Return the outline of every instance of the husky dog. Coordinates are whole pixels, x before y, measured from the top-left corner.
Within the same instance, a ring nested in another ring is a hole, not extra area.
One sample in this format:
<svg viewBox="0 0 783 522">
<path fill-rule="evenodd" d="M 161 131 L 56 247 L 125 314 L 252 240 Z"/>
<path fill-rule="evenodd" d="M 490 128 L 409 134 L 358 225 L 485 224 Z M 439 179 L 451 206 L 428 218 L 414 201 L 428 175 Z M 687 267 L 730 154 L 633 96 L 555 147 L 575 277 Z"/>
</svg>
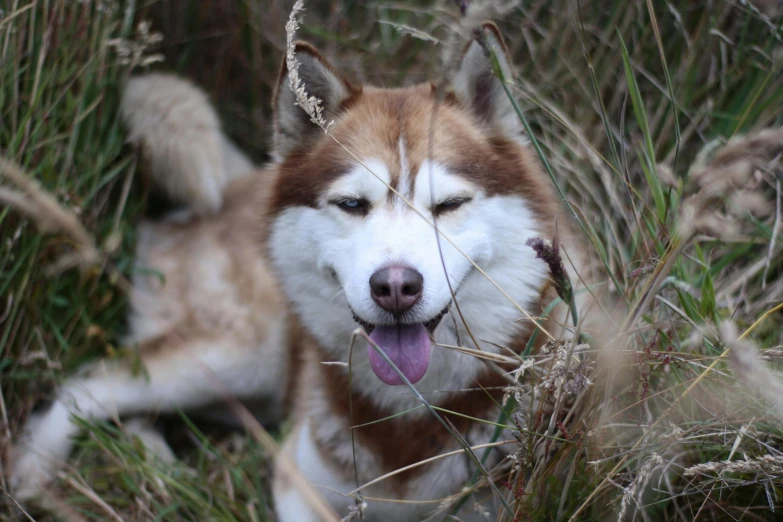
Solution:
<svg viewBox="0 0 783 522">
<path fill-rule="evenodd" d="M 13 458 L 12 486 L 21 499 L 34 496 L 68 456 L 77 427 L 71 416 L 93 419 L 220 405 L 224 393 L 257 405 L 262 422 L 276 422 L 290 413 L 295 423 L 282 451 L 343 517 L 356 500 L 344 494 L 381 475 L 460 448 L 459 444 L 407 386 L 410 382 L 471 446 L 490 442 L 494 427 L 475 419 L 496 419 L 507 376 L 459 347 L 497 354 L 523 351 L 537 325 L 533 322 L 554 299 L 546 265 L 526 243 L 532 237 L 550 238 L 566 224 L 553 188 L 525 143 L 523 130 L 494 67 L 512 79 L 511 59 L 495 25 L 486 23 L 467 46 L 445 96 L 430 83 L 395 89 L 353 85 L 310 45 L 297 43 L 298 74 L 308 94 L 321 100 L 326 119 L 335 121 L 327 136 L 297 104 L 284 63 L 275 97 L 274 162 L 258 171 L 222 133 L 214 110 L 199 89 L 176 77 L 154 74 L 131 79 L 120 108 L 133 142 L 139 144 L 154 182 L 187 207 L 159 221 L 140 224 L 136 266 L 153 269 L 164 277 L 138 272 L 132 283 L 129 343 L 138 346 L 147 376 L 134 376 L 127 365 L 104 363 L 64 383 L 50 409 L 30 419 Z M 464 454 L 434 460 L 362 489 L 366 520 L 390 522 L 420 520 L 467 485 L 475 469 Z M 278 470 L 273 485 L 276 508 L 282 522 L 319 521 L 304 494 Z M 538 324 L 552 336 L 564 334 L 552 317 Z M 459 516 L 467 521 L 479 516 L 470 510 Z M 362 328 L 373 343 L 355 337 Z"/>
</svg>

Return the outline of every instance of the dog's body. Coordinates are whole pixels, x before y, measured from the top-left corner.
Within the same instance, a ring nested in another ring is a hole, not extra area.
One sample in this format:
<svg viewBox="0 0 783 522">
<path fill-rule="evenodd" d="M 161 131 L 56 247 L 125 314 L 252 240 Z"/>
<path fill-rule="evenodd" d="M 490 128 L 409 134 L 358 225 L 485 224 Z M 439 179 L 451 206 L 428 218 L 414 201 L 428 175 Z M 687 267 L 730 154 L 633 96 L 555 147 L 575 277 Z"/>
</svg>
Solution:
<svg viewBox="0 0 783 522">
<path fill-rule="evenodd" d="M 299 74 L 309 94 L 321 98 L 327 117 L 336 121 L 328 137 L 295 104 L 284 66 L 276 99 L 275 164 L 257 172 L 222 135 L 215 114 L 199 91 L 174 77 L 154 75 L 132 80 L 122 108 L 133 141 L 141 144 L 155 182 L 188 204 L 187 210 L 140 226 L 136 265 L 147 270 L 134 277 L 129 342 L 138 345 L 147 376 L 134 377 L 126 366 L 99 365 L 86 376 L 67 381 L 50 410 L 32 421 L 14 467 L 14 483 L 21 496 L 32 495 L 68 455 L 75 426 L 69 419 L 73 413 L 90 419 L 209 406 L 228 396 L 255 403 L 263 421 L 276 422 L 291 409 L 296 423 L 283 449 L 312 483 L 319 486 L 336 511 L 344 516 L 355 499 L 341 495 L 379 476 L 461 447 L 404 384 L 402 375 L 433 405 L 462 416 L 443 413 L 470 445 L 489 443 L 496 427 L 470 419 L 495 420 L 506 377 L 474 356 L 431 344 L 461 346 L 493 353 L 522 352 L 535 326 L 532 321 L 553 298 L 546 265 L 525 242 L 534 236 L 553 237 L 560 208 L 549 182 L 523 144 L 519 123 L 485 52 L 493 50 L 505 75 L 510 78 L 509 58 L 494 26 L 486 25 L 481 39 L 468 45 L 451 92 L 441 100 L 430 84 L 401 89 L 358 88 L 343 79 L 309 46 L 298 46 Z M 416 521 L 461 490 L 476 469 L 463 454 L 419 466 L 363 489 L 368 521 Z M 278 472 L 274 486 L 276 508 L 282 521 L 303 522 L 317 519 L 301 492 Z M 354 343 L 348 376 L 349 348 L 358 327 L 363 327 L 399 370 L 360 338 Z M 543 324 L 550 334 L 559 335 L 555 321 Z M 461 519 L 479 516 L 469 510 Z M 442 235 L 437 241 L 433 219 Z M 413 409 L 395 418 L 374 422 Z"/>
</svg>

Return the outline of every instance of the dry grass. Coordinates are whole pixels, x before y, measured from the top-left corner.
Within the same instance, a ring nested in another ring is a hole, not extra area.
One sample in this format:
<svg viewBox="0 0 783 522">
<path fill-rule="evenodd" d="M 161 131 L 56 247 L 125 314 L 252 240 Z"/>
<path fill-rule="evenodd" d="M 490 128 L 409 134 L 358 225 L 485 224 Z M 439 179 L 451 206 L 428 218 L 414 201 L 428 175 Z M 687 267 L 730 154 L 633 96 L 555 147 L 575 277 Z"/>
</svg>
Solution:
<svg viewBox="0 0 783 522">
<path fill-rule="evenodd" d="M 774 520 L 783 510 L 783 427 L 781 393 L 783 270 L 781 251 L 781 183 L 783 179 L 783 28 L 779 1 L 719 0 L 706 7 L 692 2 L 531 0 L 512 7 L 499 21 L 520 71 L 511 89 L 544 159 L 597 257 L 598 290 L 615 297 L 604 336 L 588 330 L 580 346 L 553 343 L 522 362 L 498 423 L 514 425 L 515 449 L 511 459 L 490 472 L 514 514 L 501 520 Z M 146 210 L 146 186 L 135 178 L 135 161 L 116 119 L 118 90 L 133 68 L 158 67 L 191 76 L 211 94 L 233 138 L 260 160 L 270 144 L 269 100 L 280 59 L 285 53 L 289 1 L 122 2 L 7 1 L 0 9 L 0 150 L 5 158 L 0 179 L 0 440 L 5 447 L 36 401 L 45 397 L 60 378 L 97 356 L 134 357 L 115 343 L 122 330 L 125 279 L 131 272 L 134 225 Z M 47 504 L 68 520 L 273 520 L 266 496 L 267 455 L 252 437 L 203 432 L 185 420 L 174 432 L 187 440 L 181 462 L 167 467 L 148 460 L 138 442 L 110 423 L 91 426 Z M 432 3 L 309 3 L 300 36 L 314 41 L 356 79 L 385 86 L 431 79 L 433 70 L 447 70 L 456 35 L 471 24 L 454 2 Z M 530 395 L 564 413 L 555 418 L 520 408 Z M 0 499 L 0 518 L 17 516 L 17 506 Z M 440 520 L 463 498 L 442 505 Z M 482 460 L 487 447 L 473 452 Z"/>
</svg>

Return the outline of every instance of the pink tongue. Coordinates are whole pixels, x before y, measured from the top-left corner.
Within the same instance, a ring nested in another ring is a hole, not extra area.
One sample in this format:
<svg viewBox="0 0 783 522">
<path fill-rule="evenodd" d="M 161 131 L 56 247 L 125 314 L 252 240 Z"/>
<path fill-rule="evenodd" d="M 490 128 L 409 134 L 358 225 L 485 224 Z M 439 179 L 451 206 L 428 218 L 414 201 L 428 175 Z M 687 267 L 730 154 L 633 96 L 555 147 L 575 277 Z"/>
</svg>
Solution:
<svg viewBox="0 0 783 522">
<path fill-rule="evenodd" d="M 423 324 L 411 324 L 387 326 L 376 326 L 370 335 L 370 339 L 376 343 L 411 383 L 416 383 L 424 376 L 428 368 L 430 358 L 431 344 L 429 336 Z M 403 380 L 395 370 L 377 351 L 374 347 L 368 344 L 370 366 L 378 378 L 385 383 L 391 385 L 403 384 Z"/>
</svg>

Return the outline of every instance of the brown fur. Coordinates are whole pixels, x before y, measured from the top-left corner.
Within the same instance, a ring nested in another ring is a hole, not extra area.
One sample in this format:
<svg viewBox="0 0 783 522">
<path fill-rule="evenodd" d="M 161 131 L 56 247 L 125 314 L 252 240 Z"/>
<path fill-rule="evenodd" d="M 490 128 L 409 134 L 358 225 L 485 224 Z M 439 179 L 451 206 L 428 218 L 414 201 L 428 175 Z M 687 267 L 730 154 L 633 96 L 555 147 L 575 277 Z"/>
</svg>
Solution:
<svg viewBox="0 0 783 522">
<path fill-rule="evenodd" d="M 528 151 L 500 136 L 490 136 L 477 130 L 464 110 L 454 101 L 443 103 L 438 107 L 430 152 L 430 122 L 438 99 L 430 84 L 422 84 L 411 88 L 390 90 L 366 87 L 351 98 L 351 110 L 339 117 L 333 131 L 334 139 L 321 140 L 313 147 L 291 156 L 282 163 L 270 212 L 276 214 L 286 207 L 295 205 L 316 206 L 323 189 L 343 174 L 355 161 L 342 147 L 360 158 L 376 157 L 389 167 L 391 188 L 398 189 L 400 162 L 398 144 L 401 137 L 405 141 L 409 172 L 416 173 L 429 157 L 484 189 L 489 196 L 501 194 L 526 196 L 537 216 L 543 223 L 553 223 L 559 208 L 551 183 L 541 174 L 540 169 Z"/>
</svg>

